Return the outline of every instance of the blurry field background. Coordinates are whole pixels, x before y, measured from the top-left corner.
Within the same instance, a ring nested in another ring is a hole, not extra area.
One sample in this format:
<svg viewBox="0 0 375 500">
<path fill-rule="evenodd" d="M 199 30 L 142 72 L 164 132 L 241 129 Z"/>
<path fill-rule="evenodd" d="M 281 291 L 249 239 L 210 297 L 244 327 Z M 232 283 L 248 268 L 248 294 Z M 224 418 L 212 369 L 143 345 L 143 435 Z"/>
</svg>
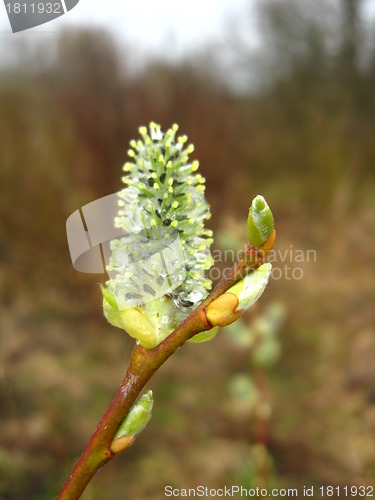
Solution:
<svg viewBox="0 0 375 500">
<path fill-rule="evenodd" d="M 166 128 L 176 121 L 195 145 L 213 215 L 208 225 L 228 243 L 232 234 L 235 246 L 245 226 L 250 201 L 258 192 L 264 195 L 273 209 L 278 237 L 276 250 L 316 249 L 316 262 L 285 263 L 303 269 L 302 280 L 274 279 L 247 321 L 251 322 L 274 301 L 286 309 L 286 319 L 278 338 L 281 356 L 267 371 L 249 365 L 249 350 L 239 348 L 224 331 L 208 344 L 187 345 L 176 353 L 148 384 L 155 394 L 154 415 L 149 425 L 130 450 L 100 471 L 85 493 L 84 500 L 164 498 L 164 486 L 182 487 L 267 484 L 277 487 L 375 485 L 375 23 L 366 16 L 361 0 L 258 1 L 256 10 L 244 10 L 240 19 L 229 21 L 224 38 L 174 62 L 153 59 L 136 71 L 128 63 L 135 58 L 130 49 L 105 30 L 79 27 L 61 32 L 53 46 L 35 38 L 33 49 L 21 35 L 12 48 L 17 63 L 0 66 L 0 500 L 43 500 L 55 497 L 123 378 L 133 341 L 102 318 L 100 285 L 106 276 L 81 274 L 72 268 L 66 240 L 65 221 L 72 212 L 91 201 L 119 190 L 129 140 L 137 136 L 137 127 L 154 120 Z M 245 372 L 261 387 L 267 411 L 254 412 L 249 405 L 233 404 L 229 388 L 232 379 Z M 257 46 L 248 43 L 246 26 L 255 16 L 260 35 Z"/>
</svg>

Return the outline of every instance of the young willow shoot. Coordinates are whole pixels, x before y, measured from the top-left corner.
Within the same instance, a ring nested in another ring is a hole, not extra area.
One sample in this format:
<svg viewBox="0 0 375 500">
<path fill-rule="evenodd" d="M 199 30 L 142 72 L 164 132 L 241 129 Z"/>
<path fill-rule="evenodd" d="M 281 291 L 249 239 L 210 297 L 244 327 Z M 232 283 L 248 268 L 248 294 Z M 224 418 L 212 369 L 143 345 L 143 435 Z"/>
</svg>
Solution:
<svg viewBox="0 0 375 500">
<path fill-rule="evenodd" d="M 156 123 L 151 123 L 149 129 L 140 126 L 140 139 L 131 141 L 128 153 L 130 160 L 122 167 L 126 174 L 122 179 L 125 187 L 118 193 L 118 212 L 114 225 L 123 231 L 123 236 L 111 241 L 111 254 L 107 270 L 110 278 L 102 288 L 104 314 L 109 323 L 124 330 L 136 340 L 124 380 L 60 493 L 59 499 L 74 499 L 79 497 L 99 468 L 133 443 L 136 437 L 144 428 L 151 417 L 153 398 L 151 390 L 138 399 L 142 390 L 155 371 L 186 341 L 200 342 L 212 339 L 220 326 L 230 325 L 263 294 L 271 273 L 271 265 L 264 260 L 275 242 L 274 222 L 271 210 L 262 196 L 257 196 L 251 204 L 248 219 L 248 242 L 241 257 L 226 276 L 211 291 L 212 283 L 204 274 L 214 263 L 209 249 L 213 241 L 212 232 L 203 225 L 211 216 L 205 196 L 205 179 L 198 172 L 199 162 L 189 158 L 195 147 L 187 144 L 186 135 L 177 136 L 178 126 L 174 125 L 164 133 Z"/>
</svg>

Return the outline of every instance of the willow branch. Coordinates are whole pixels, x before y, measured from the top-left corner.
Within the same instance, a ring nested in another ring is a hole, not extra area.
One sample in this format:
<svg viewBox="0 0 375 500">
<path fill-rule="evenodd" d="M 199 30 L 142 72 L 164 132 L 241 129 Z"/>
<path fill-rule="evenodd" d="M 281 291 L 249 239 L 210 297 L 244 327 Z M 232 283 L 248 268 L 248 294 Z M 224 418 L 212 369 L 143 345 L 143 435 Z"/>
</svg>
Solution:
<svg viewBox="0 0 375 500">
<path fill-rule="evenodd" d="M 145 349 L 138 345 L 133 348 L 127 372 L 119 389 L 66 482 L 59 495 L 57 500 L 74 500 L 79 498 L 94 475 L 103 466 L 117 455 L 111 451 L 111 444 L 118 428 L 146 384 L 151 377 L 170 356 L 191 337 L 212 327 L 205 315 L 205 308 L 214 300 L 220 296 L 252 270 L 256 269 L 263 263 L 266 256 L 273 246 L 275 239 L 275 230 L 270 237 L 258 250 L 250 246 L 246 248 L 242 256 L 223 279 L 212 291 L 201 305 L 194 311 L 163 341 L 153 349 Z"/>
</svg>

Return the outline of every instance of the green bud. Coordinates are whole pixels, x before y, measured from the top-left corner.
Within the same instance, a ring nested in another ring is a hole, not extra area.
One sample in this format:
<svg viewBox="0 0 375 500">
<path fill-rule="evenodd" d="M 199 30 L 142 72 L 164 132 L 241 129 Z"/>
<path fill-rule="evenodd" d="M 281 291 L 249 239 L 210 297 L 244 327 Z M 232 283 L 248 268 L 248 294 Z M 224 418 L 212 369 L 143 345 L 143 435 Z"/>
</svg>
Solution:
<svg viewBox="0 0 375 500">
<path fill-rule="evenodd" d="M 134 404 L 130 410 L 121 424 L 114 437 L 114 440 L 120 438 L 124 436 L 135 436 L 142 432 L 151 418 L 153 403 L 153 394 L 151 390 L 149 390 Z"/>
<path fill-rule="evenodd" d="M 189 338 L 189 342 L 194 343 L 199 343 L 206 342 L 214 338 L 216 335 L 218 331 L 218 327 L 214 327 L 209 330 L 197 334 L 190 339 Z"/>
<path fill-rule="evenodd" d="M 268 205 L 262 195 L 258 195 L 253 200 L 249 210 L 248 223 L 248 235 L 250 244 L 255 248 L 259 247 L 269 238 L 273 231 L 274 227 L 274 222 L 273 215 Z"/>
<path fill-rule="evenodd" d="M 272 266 L 270 263 L 265 263 L 234 285 L 222 295 L 208 305 L 206 311 L 206 317 L 212 326 L 225 326 L 229 325 L 238 319 L 244 311 L 256 302 L 260 297 L 264 291 L 268 283 L 271 274 Z"/>
<path fill-rule="evenodd" d="M 272 269 L 272 265 L 269 263 L 265 263 L 241 280 L 227 291 L 234 294 L 238 297 L 239 302 L 236 310 L 245 310 L 254 304 L 262 295 L 268 283 Z"/>
</svg>

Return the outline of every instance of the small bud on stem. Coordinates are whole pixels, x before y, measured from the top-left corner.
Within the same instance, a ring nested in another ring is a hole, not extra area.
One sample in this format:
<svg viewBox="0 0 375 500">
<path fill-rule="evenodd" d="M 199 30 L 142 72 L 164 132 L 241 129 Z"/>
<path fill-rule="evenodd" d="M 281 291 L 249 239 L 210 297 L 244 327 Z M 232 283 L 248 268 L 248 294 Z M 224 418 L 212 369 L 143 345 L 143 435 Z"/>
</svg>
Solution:
<svg viewBox="0 0 375 500">
<path fill-rule="evenodd" d="M 230 288 L 229 290 L 209 304 L 206 310 L 206 317 L 213 326 L 226 326 L 232 323 L 241 316 L 243 312 L 257 301 L 263 293 L 269 280 L 272 268 L 270 262 L 262 265 Z"/>
<path fill-rule="evenodd" d="M 249 210 L 248 223 L 248 233 L 250 245 L 256 248 L 260 247 L 270 236 L 274 228 L 274 221 L 272 213 L 264 198 L 260 194 L 253 199 L 253 201 Z"/>
<path fill-rule="evenodd" d="M 137 435 L 142 432 L 151 418 L 153 403 L 153 394 L 151 390 L 143 395 L 132 407 L 122 422 L 115 435 L 110 448 L 113 453 L 117 453 L 129 447 L 134 441 Z"/>
</svg>

